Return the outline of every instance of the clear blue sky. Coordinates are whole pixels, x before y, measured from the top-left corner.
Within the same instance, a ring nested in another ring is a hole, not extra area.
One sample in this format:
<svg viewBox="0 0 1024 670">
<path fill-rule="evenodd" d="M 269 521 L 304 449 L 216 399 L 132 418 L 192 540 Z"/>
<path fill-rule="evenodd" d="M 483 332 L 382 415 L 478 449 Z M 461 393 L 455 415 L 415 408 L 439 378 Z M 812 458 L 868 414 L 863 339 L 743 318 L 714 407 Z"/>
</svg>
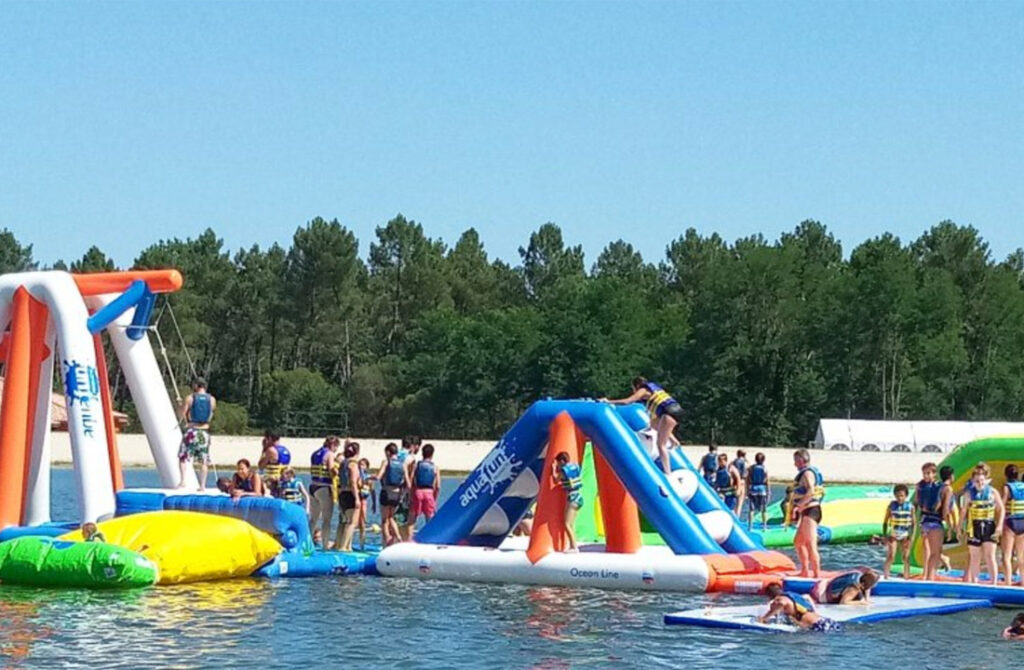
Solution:
<svg viewBox="0 0 1024 670">
<path fill-rule="evenodd" d="M 589 267 L 604 244 L 620 237 L 636 244 L 649 260 L 661 260 L 666 243 L 690 226 L 731 239 L 759 232 L 772 239 L 807 217 L 821 220 L 850 248 L 866 238 L 889 230 L 909 240 L 944 218 L 978 227 L 1000 260 L 1024 241 L 1024 3 L 930 3 L 858 2 L 357 3 L 235 2 L 0 3 L 0 224 L 34 246 L 39 261 L 73 260 L 95 243 L 124 265 L 157 238 L 193 236 L 212 226 L 231 248 L 288 241 L 297 226 L 315 216 L 338 219 L 358 233 L 364 254 L 376 227 L 401 211 L 450 244 L 469 225 L 477 228 L 492 255 L 517 261 L 517 248 L 546 220 L 561 225 L 569 241 L 584 243 Z"/>
</svg>

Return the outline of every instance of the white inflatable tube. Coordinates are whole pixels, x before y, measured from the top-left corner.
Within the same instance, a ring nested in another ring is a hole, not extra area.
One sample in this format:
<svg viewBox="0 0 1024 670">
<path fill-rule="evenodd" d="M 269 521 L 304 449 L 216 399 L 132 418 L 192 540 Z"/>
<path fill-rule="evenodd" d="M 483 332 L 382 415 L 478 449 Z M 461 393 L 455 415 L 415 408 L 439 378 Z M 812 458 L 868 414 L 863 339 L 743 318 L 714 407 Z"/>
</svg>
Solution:
<svg viewBox="0 0 1024 670">
<path fill-rule="evenodd" d="M 50 443 L 52 407 L 52 381 L 56 354 L 56 334 L 52 319 L 48 321 L 45 343 L 51 354 L 40 365 L 40 382 L 36 400 L 35 423 L 31 446 L 29 478 L 26 484 L 26 506 L 23 524 L 32 526 L 46 523 L 51 520 L 50 492 Z"/>
<path fill-rule="evenodd" d="M 152 348 L 148 334 L 138 340 L 131 340 L 126 333 L 135 310 L 129 310 L 108 326 L 107 331 L 125 377 L 137 412 L 152 453 L 163 488 L 174 488 L 179 484 L 180 468 L 177 456 L 182 436 L 177 414 L 164 385 L 163 377 Z M 113 301 L 118 296 L 108 295 L 86 297 L 89 307 L 98 310 Z M 198 486 L 198 479 L 191 468 L 186 468 L 185 487 L 194 491 Z"/>
<path fill-rule="evenodd" d="M 377 560 L 377 569 L 385 576 L 472 582 L 511 583 L 615 589 L 705 592 L 709 581 L 709 569 L 702 557 L 674 555 L 667 547 L 645 547 L 635 554 L 606 553 L 597 546 L 585 547 L 581 553 L 552 553 L 532 565 L 524 551 L 427 544 L 408 542 L 393 545 L 383 550 Z"/>
<path fill-rule="evenodd" d="M 115 501 L 108 461 L 105 429 L 99 393 L 95 354 L 92 338 L 86 327 L 88 312 L 74 281 L 67 272 L 34 272 L 0 276 L 0 303 L 8 306 L 4 311 L 9 314 L 9 304 L 16 289 L 21 285 L 36 298 L 48 306 L 55 327 L 61 360 L 61 377 L 64 381 L 68 416 L 68 425 L 83 521 L 97 521 L 114 515 Z"/>
</svg>

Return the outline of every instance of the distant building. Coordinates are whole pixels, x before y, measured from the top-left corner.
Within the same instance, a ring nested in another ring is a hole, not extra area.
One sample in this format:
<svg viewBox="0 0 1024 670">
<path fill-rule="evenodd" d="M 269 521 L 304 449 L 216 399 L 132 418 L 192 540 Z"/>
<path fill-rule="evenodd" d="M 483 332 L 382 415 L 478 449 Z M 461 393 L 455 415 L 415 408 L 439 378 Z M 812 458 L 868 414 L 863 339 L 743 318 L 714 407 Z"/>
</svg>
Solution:
<svg viewBox="0 0 1024 670">
<path fill-rule="evenodd" d="M 65 396 L 59 392 L 55 392 L 51 397 L 51 429 L 55 431 L 62 431 L 66 432 L 68 429 L 68 417 Z M 129 421 L 129 416 L 120 412 L 114 411 L 113 416 L 116 428 L 118 432 L 123 432 Z M 0 377 L 0 396 L 2 396 L 3 388 L 3 379 Z"/>
<path fill-rule="evenodd" d="M 947 453 L 960 445 L 984 437 L 1015 435 L 1024 435 L 1024 423 L 1000 422 L 934 421 L 902 421 L 835 419 L 821 419 L 812 448 L 846 451 Z"/>
</svg>

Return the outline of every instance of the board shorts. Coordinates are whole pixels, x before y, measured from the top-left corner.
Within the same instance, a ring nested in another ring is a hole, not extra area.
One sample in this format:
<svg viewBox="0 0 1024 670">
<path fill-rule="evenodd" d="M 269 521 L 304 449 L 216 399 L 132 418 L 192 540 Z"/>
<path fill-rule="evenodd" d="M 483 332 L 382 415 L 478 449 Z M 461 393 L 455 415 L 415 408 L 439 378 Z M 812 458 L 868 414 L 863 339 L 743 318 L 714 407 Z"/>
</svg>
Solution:
<svg viewBox="0 0 1024 670">
<path fill-rule="evenodd" d="M 433 488 L 418 488 L 413 493 L 411 503 L 411 518 L 414 519 L 422 515 L 432 517 L 436 511 L 436 499 L 434 493 Z"/>
<path fill-rule="evenodd" d="M 726 507 L 730 509 L 734 509 L 739 498 L 735 495 L 728 495 L 723 498 L 723 502 Z"/>
<path fill-rule="evenodd" d="M 750 508 L 751 511 L 756 512 L 766 512 L 767 508 L 768 500 L 767 494 L 753 494 L 753 493 L 748 496 Z"/>
<path fill-rule="evenodd" d="M 178 456 L 180 462 L 197 461 L 208 466 L 211 463 L 209 455 L 210 436 L 208 431 L 203 429 L 190 427 L 185 430 L 179 447 Z"/>
<path fill-rule="evenodd" d="M 841 632 L 843 629 L 843 625 L 839 622 L 826 617 L 822 617 L 811 626 L 810 630 L 816 632 L 823 632 L 827 633 L 832 632 Z"/>
<path fill-rule="evenodd" d="M 967 542 L 968 545 L 977 547 L 985 543 L 995 543 L 994 535 L 996 530 L 994 520 L 977 520 L 972 522 L 971 531 L 971 536 Z"/>
<path fill-rule="evenodd" d="M 400 504 L 401 494 L 400 490 L 392 489 L 388 487 L 382 487 L 379 496 L 379 502 L 382 507 L 388 507 L 395 508 Z"/>
<path fill-rule="evenodd" d="M 344 512 L 354 509 L 358 506 L 355 495 L 349 490 L 340 491 L 338 498 L 339 508 Z"/>
<path fill-rule="evenodd" d="M 1024 534 L 1024 518 L 1006 518 L 1004 524 L 1005 528 L 1011 532 L 1014 536 L 1018 536 Z"/>
<path fill-rule="evenodd" d="M 944 527 L 942 521 L 923 520 L 921 523 L 921 528 L 922 534 L 930 532 L 937 531 L 944 532 Z"/>
<path fill-rule="evenodd" d="M 567 504 L 577 510 L 581 509 L 583 507 L 584 501 L 581 491 L 569 491 L 567 494 Z"/>
</svg>

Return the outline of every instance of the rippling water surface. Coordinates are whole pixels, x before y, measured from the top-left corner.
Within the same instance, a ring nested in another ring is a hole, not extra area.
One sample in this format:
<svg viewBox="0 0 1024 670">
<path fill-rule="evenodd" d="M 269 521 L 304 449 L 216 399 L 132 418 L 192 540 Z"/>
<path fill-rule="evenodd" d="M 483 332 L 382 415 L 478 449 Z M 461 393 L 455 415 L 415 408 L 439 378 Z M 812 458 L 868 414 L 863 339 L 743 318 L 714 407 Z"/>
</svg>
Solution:
<svg viewBox="0 0 1024 670">
<path fill-rule="evenodd" d="M 1003 610 L 983 610 L 942 617 L 928 617 L 850 628 L 841 635 L 770 635 L 663 626 L 663 613 L 718 602 L 750 603 L 750 598 L 518 586 L 472 585 L 400 579 L 351 577 L 284 580 L 239 580 L 116 593 L 0 587 L 0 655 L 10 667 L 247 668 L 307 667 L 318 663 L 357 668 L 772 668 L 876 668 L 897 665 L 912 668 L 1023 668 L 1024 644 L 1003 642 L 998 635 L 1014 612 Z M 878 549 L 869 547 L 825 547 L 824 556 L 827 567 L 881 563 Z M 54 471 L 55 517 L 74 518 L 73 480 L 68 470 Z M 128 471 L 128 485 L 155 485 L 154 472 Z M 446 491 L 457 483 L 446 481 Z"/>
</svg>

